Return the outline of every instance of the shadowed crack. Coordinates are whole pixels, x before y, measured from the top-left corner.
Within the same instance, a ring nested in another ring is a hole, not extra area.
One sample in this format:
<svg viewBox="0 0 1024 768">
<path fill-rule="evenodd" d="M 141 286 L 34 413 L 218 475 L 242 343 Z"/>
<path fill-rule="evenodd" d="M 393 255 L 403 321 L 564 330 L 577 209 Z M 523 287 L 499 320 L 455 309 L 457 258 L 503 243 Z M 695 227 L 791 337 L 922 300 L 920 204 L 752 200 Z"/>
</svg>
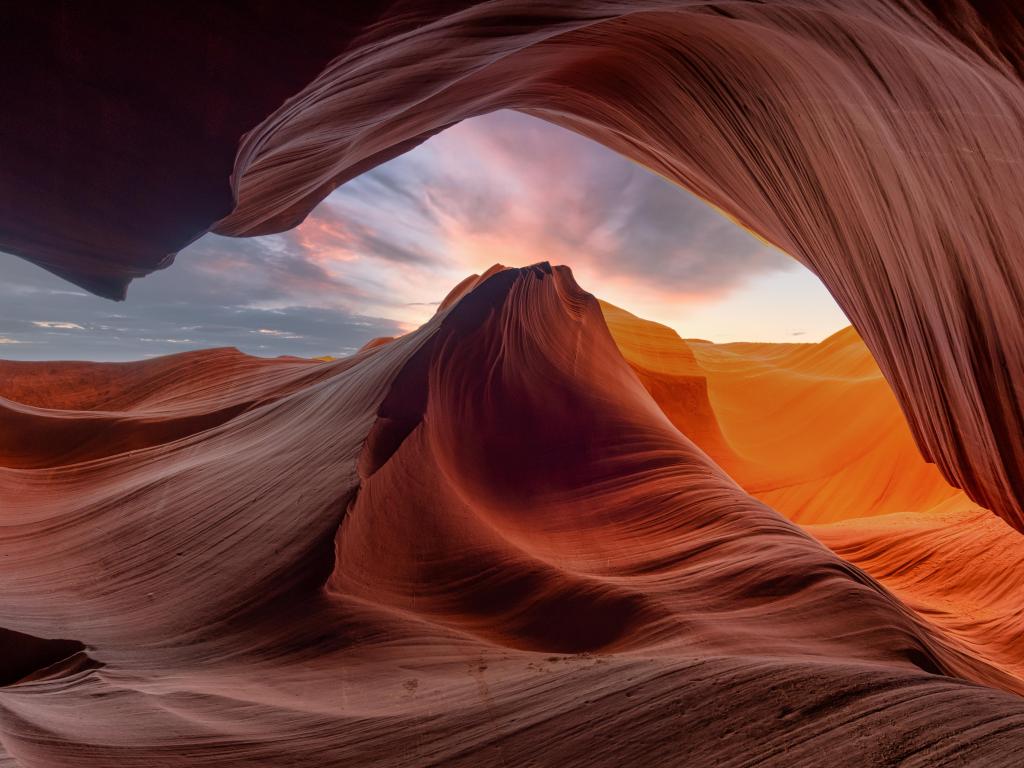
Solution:
<svg viewBox="0 0 1024 768">
<path fill-rule="evenodd" d="M 79 641 L 60 639 L 45 639 L 7 629 L 0 628 L 0 686 L 11 685 L 35 674 L 56 663 L 85 650 L 85 646 Z"/>
</svg>

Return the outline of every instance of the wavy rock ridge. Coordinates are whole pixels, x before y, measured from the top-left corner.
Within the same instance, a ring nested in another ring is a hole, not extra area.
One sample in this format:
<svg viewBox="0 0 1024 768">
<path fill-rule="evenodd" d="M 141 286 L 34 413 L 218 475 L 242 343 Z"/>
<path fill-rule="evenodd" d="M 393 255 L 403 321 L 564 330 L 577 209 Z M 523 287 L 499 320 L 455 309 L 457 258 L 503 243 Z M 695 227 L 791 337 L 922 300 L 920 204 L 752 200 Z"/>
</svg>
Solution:
<svg viewBox="0 0 1024 768">
<path fill-rule="evenodd" d="M 336 362 L 258 361 L 220 350 L 191 354 L 194 383 L 170 374 L 186 356 L 77 370 L 31 363 L 43 381 L 66 376 L 92 383 L 97 392 L 71 398 L 40 387 L 32 406 L 50 419 L 73 422 L 99 409 L 111 419 L 191 416 L 193 426 L 146 445 L 82 458 L 54 456 L 41 468 L 8 447 L 0 473 L 0 501 L 6 511 L 0 548 L 0 643 L 28 652 L 0 655 L 0 744 L 17 766 L 194 766 L 349 763 L 364 765 L 657 765 L 698 764 L 819 765 L 823 755 L 867 765 L 932 765 L 953 759 L 980 765 L 1013 765 L 1024 741 L 1024 681 L 984 657 L 986 651 L 922 618 L 881 585 L 743 491 L 671 422 L 616 346 L 597 301 L 577 286 L 566 268 L 497 269 L 463 285 L 432 321 L 413 333 Z"/>
</svg>

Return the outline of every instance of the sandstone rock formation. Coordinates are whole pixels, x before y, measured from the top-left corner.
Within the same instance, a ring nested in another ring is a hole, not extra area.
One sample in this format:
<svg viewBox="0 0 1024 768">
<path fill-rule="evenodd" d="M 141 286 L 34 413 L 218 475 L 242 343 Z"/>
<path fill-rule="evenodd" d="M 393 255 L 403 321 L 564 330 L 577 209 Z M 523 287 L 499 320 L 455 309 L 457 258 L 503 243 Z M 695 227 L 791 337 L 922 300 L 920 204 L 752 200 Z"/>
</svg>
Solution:
<svg viewBox="0 0 1024 768">
<path fill-rule="evenodd" d="M 218 8 L 185 11 L 171 6 L 109 17 L 76 3 L 23 5 L 5 19 L 3 85 L 7 118 L 0 146 L 0 246 L 105 296 L 122 296 L 130 279 L 168 265 L 174 252 L 207 230 L 239 236 L 279 231 L 294 226 L 336 186 L 467 117 L 502 108 L 518 109 L 590 136 L 689 188 L 817 272 L 849 316 L 895 391 L 921 449 L 951 483 L 1019 529 L 1024 527 L 1024 355 L 1022 270 L 1024 203 L 1019 161 L 1024 152 L 1024 27 L 1017 4 L 974 0 L 782 0 L 718 3 L 659 0 L 573 0 L 569 2 L 397 1 L 355 4 L 326 12 L 267 2 L 242 15 Z"/>
<path fill-rule="evenodd" d="M 936 624 L 742 489 L 672 423 L 615 345 L 596 300 L 576 285 L 567 269 L 543 264 L 473 279 L 420 330 L 339 361 L 255 360 L 217 349 L 134 364 L 20 364 L 4 393 L 8 427 L 31 439 L 42 419 L 65 425 L 98 418 L 113 443 L 128 423 L 145 441 L 87 453 L 42 453 L 32 439 L 5 444 L 0 471 L 1 508 L 0 759 L 20 766 L 451 765 L 821 765 L 823 759 L 869 765 L 1014 764 L 1024 744 L 1024 683 L 1002 656 Z"/>
</svg>

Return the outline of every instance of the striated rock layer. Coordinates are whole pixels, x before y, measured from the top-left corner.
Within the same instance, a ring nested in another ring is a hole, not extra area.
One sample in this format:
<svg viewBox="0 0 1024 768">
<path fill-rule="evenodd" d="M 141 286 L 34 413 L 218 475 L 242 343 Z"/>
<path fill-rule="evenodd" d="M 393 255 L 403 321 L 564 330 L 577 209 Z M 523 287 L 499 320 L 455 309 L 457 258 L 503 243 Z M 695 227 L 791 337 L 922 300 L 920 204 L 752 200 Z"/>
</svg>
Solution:
<svg viewBox="0 0 1024 768">
<path fill-rule="evenodd" d="M 968 637 L 945 631 L 738 486 L 673 423 L 649 394 L 637 363 L 621 356 L 596 300 L 576 285 L 566 268 L 493 269 L 463 284 L 422 329 L 340 361 L 255 360 L 219 349 L 128 365 L 22 363 L 4 395 L 7 408 L 72 426 L 84 418 L 177 424 L 117 450 L 41 455 L 31 440 L 5 445 L 0 472 L 0 627 L 0 759 L 20 766 L 437 765 L 862 765 L 1016 765 L 1024 743 L 1024 681 Z M 14 423 L 29 438 L 38 428 L 32 420 Z M 72 398 L 59 381 L 79 381 Z"/>
<path fill-rule="evenodd" d="M 601 302 L 602 312 L 616 344 L 652 397 L 679 430 L 694 441 L 745 490 L 795 522 L 806 525 L 910 511 L 928 511 L 956 500 L 967 503 L 962 492 L 948 485 L 933 465 L 926 462 L 917 450 L 899 406 L 867 348 L 851 327 L 817 344 L 753 343 L 715 344 L 700 340 L 682 340 L 674 330 Z"/>
<path fill-rule="evenodd" d="M 0 246 L 105 296 L 122 296 L 129 280 L 170 263 L 168 255 L 209 229 L 232 236 L 276 232 L 293 226 L 336 186 L 464 118 L 507 106 L 591 136 L 689 188 L 816 271 L 854 323 L 894 389 L 922 451 L 951 483 L 1019 529 L 1024 528 L 1024 332 L 1019 321 L 1024 311 L 1024 191 L 1018 167 L 1024 152 L 1024 28 L 1018 4 L 970 0 L 785 0 L 709 3 L 703 0 L 393 1 L 316 12 L 269 2 L 238 18 L 222 10 L 147 9 L 145 18 L 119 13 L 109 20 L 76 3 L 24 5 L 5 19 L 3 82 L 8 120 L 1 142 Z"/>
<path fill-rule="evenodd" d="M 898 405 L 864 344 L 850 327 L 817 344 L 713 343 L 682 339 L 672 330 L 602 303 L 602 310 L 614 340 L 651 395 L 675 426 L 700 446 L 748 492 L 802 526 L 839 555 L 879 580 L 905 603 L 992 662 L 1020 677 L 1024 669 L 1024 596 L 1018 583 L 1024 556 L 1024 542 L 1013 529 L 970 502 L 963 493 L 944 483 L 937 471 L 918 454 Z M 663 372 L 653 379 L 647 371 Z"/>
<path fill-rule="evenodd" d="M 865 345 L 850 327 L 817 344 L 739 344 L 717 345 L 696 342 L 689 345 L 707 379 L 713 409 L 731 447 L 744 460 L 720 461 L 747 491 L 800 524 L 819 523 L 897 512 L 928 510 L 962 493 L 948 485 L 934 466 L 923 461 L 897 403 Z"/>
</svg>

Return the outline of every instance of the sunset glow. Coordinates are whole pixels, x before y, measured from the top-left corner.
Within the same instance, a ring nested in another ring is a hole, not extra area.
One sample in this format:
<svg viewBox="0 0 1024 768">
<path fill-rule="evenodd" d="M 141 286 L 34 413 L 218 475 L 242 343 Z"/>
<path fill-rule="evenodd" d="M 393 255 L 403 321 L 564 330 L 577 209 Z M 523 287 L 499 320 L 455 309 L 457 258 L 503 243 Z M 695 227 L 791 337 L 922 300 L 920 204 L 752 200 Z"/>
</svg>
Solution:
<svg viewBox="0 0 1024 768">
<path fill-rule="evenodd" d="M 816 277 L 790 257 L 770 247 L 691 194 L 596 143 L 536 119 L 512 112 L 500 112 L 460 123 L 408 153 L 347 183 L 324 200 L 298 228 L 276 235 L 243 240 L 207 235 L 177 255 L 175 266 L 132 285 L 126 302 L 118 306 L 74 289 L 45 271 L 4 256 L 0 332 L 8 357 L 27 359 L 79 358 L 128 359 L 209 346 L 234 346 L 253 355 L 347 356 L 371 338 L 406 333 L 426 321 L 452 285 L 497 263 L 515 266 L 543 261 L 570 266 L 581 283 L 608 301 L 674 328 L 681 336 L 719 341 L 819 341 L 849 323 Z"/>
</svg>

